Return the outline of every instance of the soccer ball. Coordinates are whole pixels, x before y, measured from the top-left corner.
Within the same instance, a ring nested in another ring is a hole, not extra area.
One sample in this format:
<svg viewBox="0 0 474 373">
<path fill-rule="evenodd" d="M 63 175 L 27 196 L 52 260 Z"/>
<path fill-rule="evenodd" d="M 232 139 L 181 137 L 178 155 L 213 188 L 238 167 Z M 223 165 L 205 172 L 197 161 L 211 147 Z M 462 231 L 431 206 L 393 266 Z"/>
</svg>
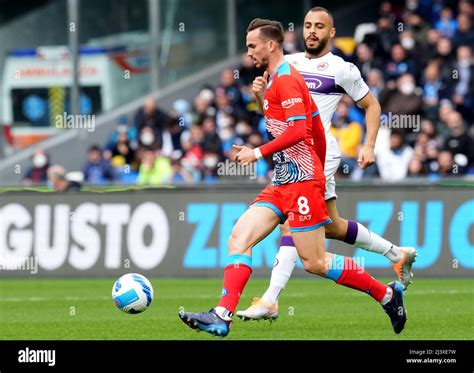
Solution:
<svg viewBox="0 0 474 373">
<path fill-rule="evenodd" d="M 117 308 L 127 313 L 134 314 L 140 313 L 147 309 L 147 308 L 151 303 L 153 299 L 153 287 L 147 278 L 142 275 L 135 273 L 128 273 L 117 279 L 112 289 L 112 298 Z"/>
</svg>

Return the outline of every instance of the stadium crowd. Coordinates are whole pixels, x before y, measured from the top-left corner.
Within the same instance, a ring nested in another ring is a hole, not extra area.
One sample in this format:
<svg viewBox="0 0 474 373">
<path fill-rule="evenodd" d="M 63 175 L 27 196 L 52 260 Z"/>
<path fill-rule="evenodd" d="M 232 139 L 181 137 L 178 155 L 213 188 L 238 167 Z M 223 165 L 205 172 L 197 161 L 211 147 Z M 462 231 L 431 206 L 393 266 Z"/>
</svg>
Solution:
<svg viewBox="0 0 474 373">
<path fill-rule="evenodd" d="M 358 42 L 352 54 L 345 54 L 335 46 L 332 51 L 356 65 L 382 107 L 382 125 L 380 130 L 376 164 L 362 171 L 357 165 L 357 154 L 365 134 L 365 120 L 363 111 L 347 96 L 343 97 L 333 118 L 331 131 L 338 141 L 342 154 L 342 161 L 337 177 L 355 179 L 377 177 L 389 181 L 397 181 L 413 177 L 429 177 L 434 178 L 474 174 L 474 65 L 473 60 L 474 32 L 473 23 L 474 7 L 469 0 L 450 2 L 423 0 L 407 0 L 403 6 L 398 7 L 387 1 L 381 4 L 378 17 L 370 31 Z M 83 168 L 84 182 L 88 184 L 119 183 L 149 185 L 195 183 L 215 183 L 227 174 L 220 169 L 234 154 L 232 144 L 247 144 L 254 148 L 267 140 L 264 120 L 258 111 L 250 89 L 253 79 L 262 74 L 244 54 L 239 68 L 222 70 L 219 86 L 204 86 L 193 101 L 177 100 L 169 112 L 164 112 L 153 98 L 148 98 L 134 117 L 121 117 L 106 144 L 98 144 L 88 149 L 86 161 Z M 33 157 L 33 166 L 26 176 L 26 183 L 44 182 L 48 176 L 49 156 L 39 150 Z M 286 32 L 284 46 L 286 54 L 304 51 L 300 33 Z M 255 171 L 257 179 L 262 182 L 268 181 L 271 175 L 271 159 L 259 161 Z M 409 121 L 409 127 L 400 125 L 402 118 Z"/>
</svg>

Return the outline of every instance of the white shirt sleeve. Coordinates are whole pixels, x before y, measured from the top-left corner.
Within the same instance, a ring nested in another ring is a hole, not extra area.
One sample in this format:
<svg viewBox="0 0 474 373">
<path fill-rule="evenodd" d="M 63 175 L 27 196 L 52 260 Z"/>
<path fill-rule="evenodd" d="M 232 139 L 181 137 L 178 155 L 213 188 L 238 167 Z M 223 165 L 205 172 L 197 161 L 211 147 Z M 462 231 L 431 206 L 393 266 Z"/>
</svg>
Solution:
<svg viewBox="0 0 474 373">
<path fill-rule="evenodd" d="M 368 86 L 363 79 L 359 70 L 354 64 L 345 61 L 343 67 L 340 71 L 336 76 L 336 84 L 343 88 L 348 95 L 356 102 L 360 100 L 366 96 L 369 91 L 369 87 Z"/>
</svg>

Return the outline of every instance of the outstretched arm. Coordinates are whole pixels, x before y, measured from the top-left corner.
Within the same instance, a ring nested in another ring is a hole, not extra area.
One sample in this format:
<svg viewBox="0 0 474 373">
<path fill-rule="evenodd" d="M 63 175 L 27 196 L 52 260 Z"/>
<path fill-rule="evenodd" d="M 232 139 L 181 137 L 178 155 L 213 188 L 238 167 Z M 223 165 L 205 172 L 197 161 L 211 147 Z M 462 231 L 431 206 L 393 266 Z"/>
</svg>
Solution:
<svg viewBox="0 0 474 373">
<path fill-rule="evenodd" d="M 379 103 L 370 91 L 364 98 L 357 102 L 358 105 L 365 110 L 366 128 L 366 135 L 365 142 L 359 153 L 358 162 L 359 166 L 363 169 L 375 163 L 375 156 L 374 149 L 377 136 L 380 125 L 381 108 Z"/>
<path fill-rule="evenodd" d="M 304 140 L 306 136 L 306 119 L 294 120 L 289 121 L 288 128 L 277 137 L 271 141 L 257 148 L 253 149 L 243 146 L 233 145 L 239 151 L 236 156 L 236 161 L 245 165 L 249 164 L 263 158 L 282 150 L 290 147 Z"/>
</svg>

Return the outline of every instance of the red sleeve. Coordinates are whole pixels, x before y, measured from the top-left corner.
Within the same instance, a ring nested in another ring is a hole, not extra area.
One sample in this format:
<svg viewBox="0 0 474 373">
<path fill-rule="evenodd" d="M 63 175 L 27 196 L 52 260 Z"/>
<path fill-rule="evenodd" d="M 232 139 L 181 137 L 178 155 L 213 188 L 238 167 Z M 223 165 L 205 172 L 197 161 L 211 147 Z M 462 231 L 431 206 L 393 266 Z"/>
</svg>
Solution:
<svg viewBox="0 0 474 373">
<path fill-rule="evenodd" d="M 279 151 L 283 150 L 292 146 L 305 139 L 307 130 L 305 125 L 307 125 L 306 120 L 301 120 L 291 121 L 288 126 L 288 128 L 277 137 L 273 140 L 259 147 L 259 149 L 263 157 L 266 157 Z"/>
<path fill-rule="evenodd" d="M 311 98 L 312 123 L 312 129 L 313 145 L 315 152 L 321 163 L 323 169 L 324 171 L 326 152 L 326 137 L 324 127 L 321 120 L 317 106 Z"/>
<path fill-rule="evenodd" d="M 285 115 L 285 119 L 288 124 L 287 128 L 283 133 L 273 140 L 262 146 L 259 149 L 263 157 L 267 157 L 269 155 L 290 147 L 301 141 L 305 140 L 307 131 L 306 114 L 306 110 L 303 97 L 304 93 L 296 78 L 290 75 L 283 75 L 276 80 L 278 85 L 277 90 L 278 98 L 280 101 Z"/>
</svg>

